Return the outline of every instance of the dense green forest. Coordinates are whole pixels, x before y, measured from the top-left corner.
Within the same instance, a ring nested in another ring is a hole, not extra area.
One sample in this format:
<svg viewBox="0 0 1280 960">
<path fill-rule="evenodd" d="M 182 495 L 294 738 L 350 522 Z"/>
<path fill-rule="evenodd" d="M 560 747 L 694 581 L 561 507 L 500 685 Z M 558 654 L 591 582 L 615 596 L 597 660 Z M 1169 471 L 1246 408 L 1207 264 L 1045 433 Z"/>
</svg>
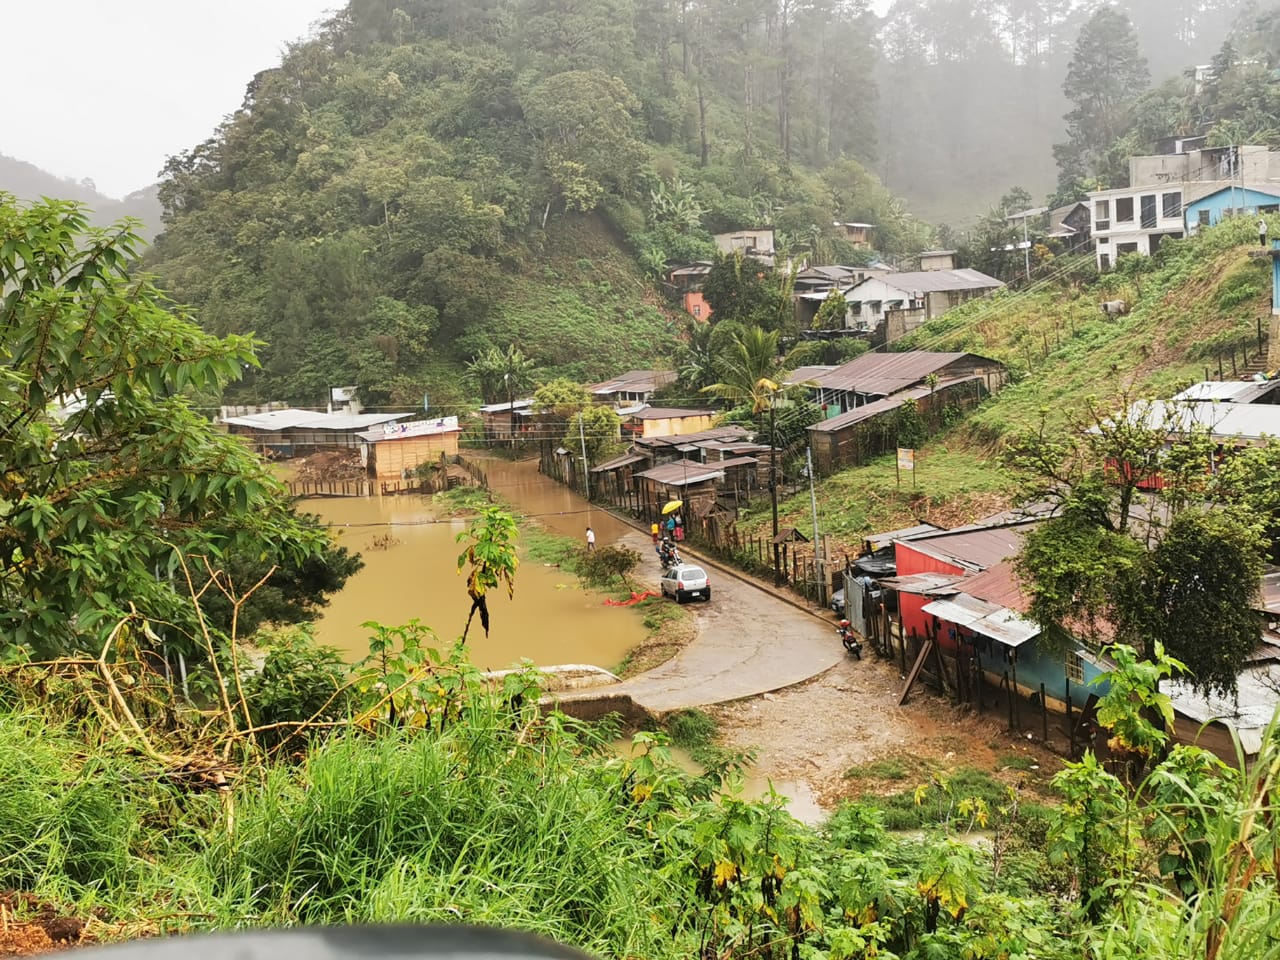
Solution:
<svg viewBox="0 0 1280 960">
<path fill-rule="evenodd" d="M 431 388 L 442 400 L 459 399 L 461 365 L 517 341 L 544 375 L 602 376 L 616 372 L 619 359 L 598 348 L 612 342 L 630 366 L 667 351 L 672 334 L 650 284 L 666 259 L 710 256 L 713 232 L 772 222 L 785 250 L 817 249 L 825 260 L 853 257 L 832 233 L 832 218 L 876 222 L 884 249 L 900 253 L 920 248 L 931 237 L 858 161 L 875 125 L 867 95 L 874 23 L 859 7 L 811 6 L 776 16 L 758 5 L 697 6 L 670 2 L 572 3 L 526 0 L 477 4 L 356 0 L 250 85 L 243 106 L 209 141 L 170 161 L 161 189 L 167 228 L 148 261 L 177 299 L 193 305 L 206 328 L 218 333 L 254 331 L 266 341 L 263 370 L 246 382 L 245 394 L 319 403 L 327 386 L 355 381 L 368 404 L 403 402 Z M 577 340 L 540 336 L 549 324 L 574 326 Z M 824 58 L 813 38 L 840 41 L 841 56 Z"/>
</svg>

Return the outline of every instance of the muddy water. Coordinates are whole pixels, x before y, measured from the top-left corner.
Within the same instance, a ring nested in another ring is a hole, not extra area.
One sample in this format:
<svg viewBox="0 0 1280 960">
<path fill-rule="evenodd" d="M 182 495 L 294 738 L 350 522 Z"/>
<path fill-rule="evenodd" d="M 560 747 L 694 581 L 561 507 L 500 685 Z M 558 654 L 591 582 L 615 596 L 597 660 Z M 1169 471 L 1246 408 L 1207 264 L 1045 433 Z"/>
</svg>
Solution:
<svg viewBox="0 0 1280 960">
<path fill-rule="evenodd" d="M 470 606 L 463 576 L 455 571 L 460 548 L 454 537 L 466 527 L 463 521 L 438 521 L 431 514 L 429 501 L 414 495 L 388 497 L 312 499 L 300 505 L 334 526 L 340 543 L 362 554 L 366 565 L 331 601 L 315 631 L 320 642 L 339 648 L 355 661 L 367 653 L 368 631 L 360 626 L 369 619 L 396 626 L 415 617 L 435 630 L 446 644 L 461 634 Z M 605 606 L 600 596 L 584 594 L 574 577 L 554 569 L 523 561 L 517 573 L 514 600 L 504 594 L 490 597 L 491 629 L 487 638 L 476 618 L 468 638 L 473 662 L 483 669 L 500 669 L 527 658 L 540 665 L 587 663 L 611 669 L 646 635 L 637 611 Z M 490 483 L 524 514 L 538 515 L 556 532 L 583 537 L 588 522 L 595 528 L 598 544 L 606 544 L 629 528 L 587 505 L 573 494 L 536 473 L 536 464 L 510 464 L 495 460 Z"/>
<path fill-rule="evenodd" d="M 498 459 L 482 461 L 491 489 L 511 502 L 524 515 L 535 516 L 553 532 L 582 539 L 589 525 L 595 533 L 599 544 L 614 542 L 634 530 L 610 514 L 589 504 L 566 487 L 547 478 L 537 472 L 537 462 L 533 460 L 514 462 Z"/>
</svg>

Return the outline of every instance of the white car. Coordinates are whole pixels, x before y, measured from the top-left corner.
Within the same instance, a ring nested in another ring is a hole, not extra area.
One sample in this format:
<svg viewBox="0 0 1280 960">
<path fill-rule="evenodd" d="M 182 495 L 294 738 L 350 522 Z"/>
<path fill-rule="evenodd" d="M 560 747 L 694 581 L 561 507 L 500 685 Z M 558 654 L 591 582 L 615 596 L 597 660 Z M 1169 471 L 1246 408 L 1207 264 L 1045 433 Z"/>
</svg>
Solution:
<svg viewBox="0 0 1280 960">
<path fill-rule="evenodd" d="M 678 603 L 682 603 L 687 599 L 694 598 L 711 599 L 711 589 L 708 576 L 702 568 L 692 564 L 681 563 L 670 567 L 664 574 L 660 582 L 661 591 L 664 596 L 673 596 Z"/>
</svg>

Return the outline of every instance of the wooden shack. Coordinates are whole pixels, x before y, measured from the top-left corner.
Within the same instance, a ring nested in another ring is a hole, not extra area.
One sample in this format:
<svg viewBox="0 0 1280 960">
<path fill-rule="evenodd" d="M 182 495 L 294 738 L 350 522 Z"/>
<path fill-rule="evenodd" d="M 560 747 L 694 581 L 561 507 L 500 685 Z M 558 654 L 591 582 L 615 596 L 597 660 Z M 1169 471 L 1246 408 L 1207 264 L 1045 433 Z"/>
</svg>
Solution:
<svg viewBox="0 0 1280 960">
<path fill-rule="evenodd" d="M 382 427 L 361 433 L 360 437 L 365 443 L 365 461 L 370 474 L 378 480 L 397 480 L 411 476 L 422 463 L 439 460 L 441 456 L 457 456 L 460 431 L 457 417 L 444 417 L 438 419 L 386 424 Z"/>
</svg>

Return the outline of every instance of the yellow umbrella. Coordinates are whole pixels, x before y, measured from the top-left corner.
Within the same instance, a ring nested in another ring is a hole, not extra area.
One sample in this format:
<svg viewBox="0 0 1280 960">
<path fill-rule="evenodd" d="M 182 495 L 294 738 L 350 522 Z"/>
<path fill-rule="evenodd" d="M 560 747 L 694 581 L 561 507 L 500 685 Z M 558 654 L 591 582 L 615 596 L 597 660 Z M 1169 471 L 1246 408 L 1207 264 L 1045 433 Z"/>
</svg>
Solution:
<svg viewBox="0 0 1280 960">
<path fill-rule="evenodd" d="M 665 504 L 662 510 L 662 515 L 668 515 L 680 509 L 683 505 L 683 501 L 679 500 L 672 500 Z"/>
</svg>

